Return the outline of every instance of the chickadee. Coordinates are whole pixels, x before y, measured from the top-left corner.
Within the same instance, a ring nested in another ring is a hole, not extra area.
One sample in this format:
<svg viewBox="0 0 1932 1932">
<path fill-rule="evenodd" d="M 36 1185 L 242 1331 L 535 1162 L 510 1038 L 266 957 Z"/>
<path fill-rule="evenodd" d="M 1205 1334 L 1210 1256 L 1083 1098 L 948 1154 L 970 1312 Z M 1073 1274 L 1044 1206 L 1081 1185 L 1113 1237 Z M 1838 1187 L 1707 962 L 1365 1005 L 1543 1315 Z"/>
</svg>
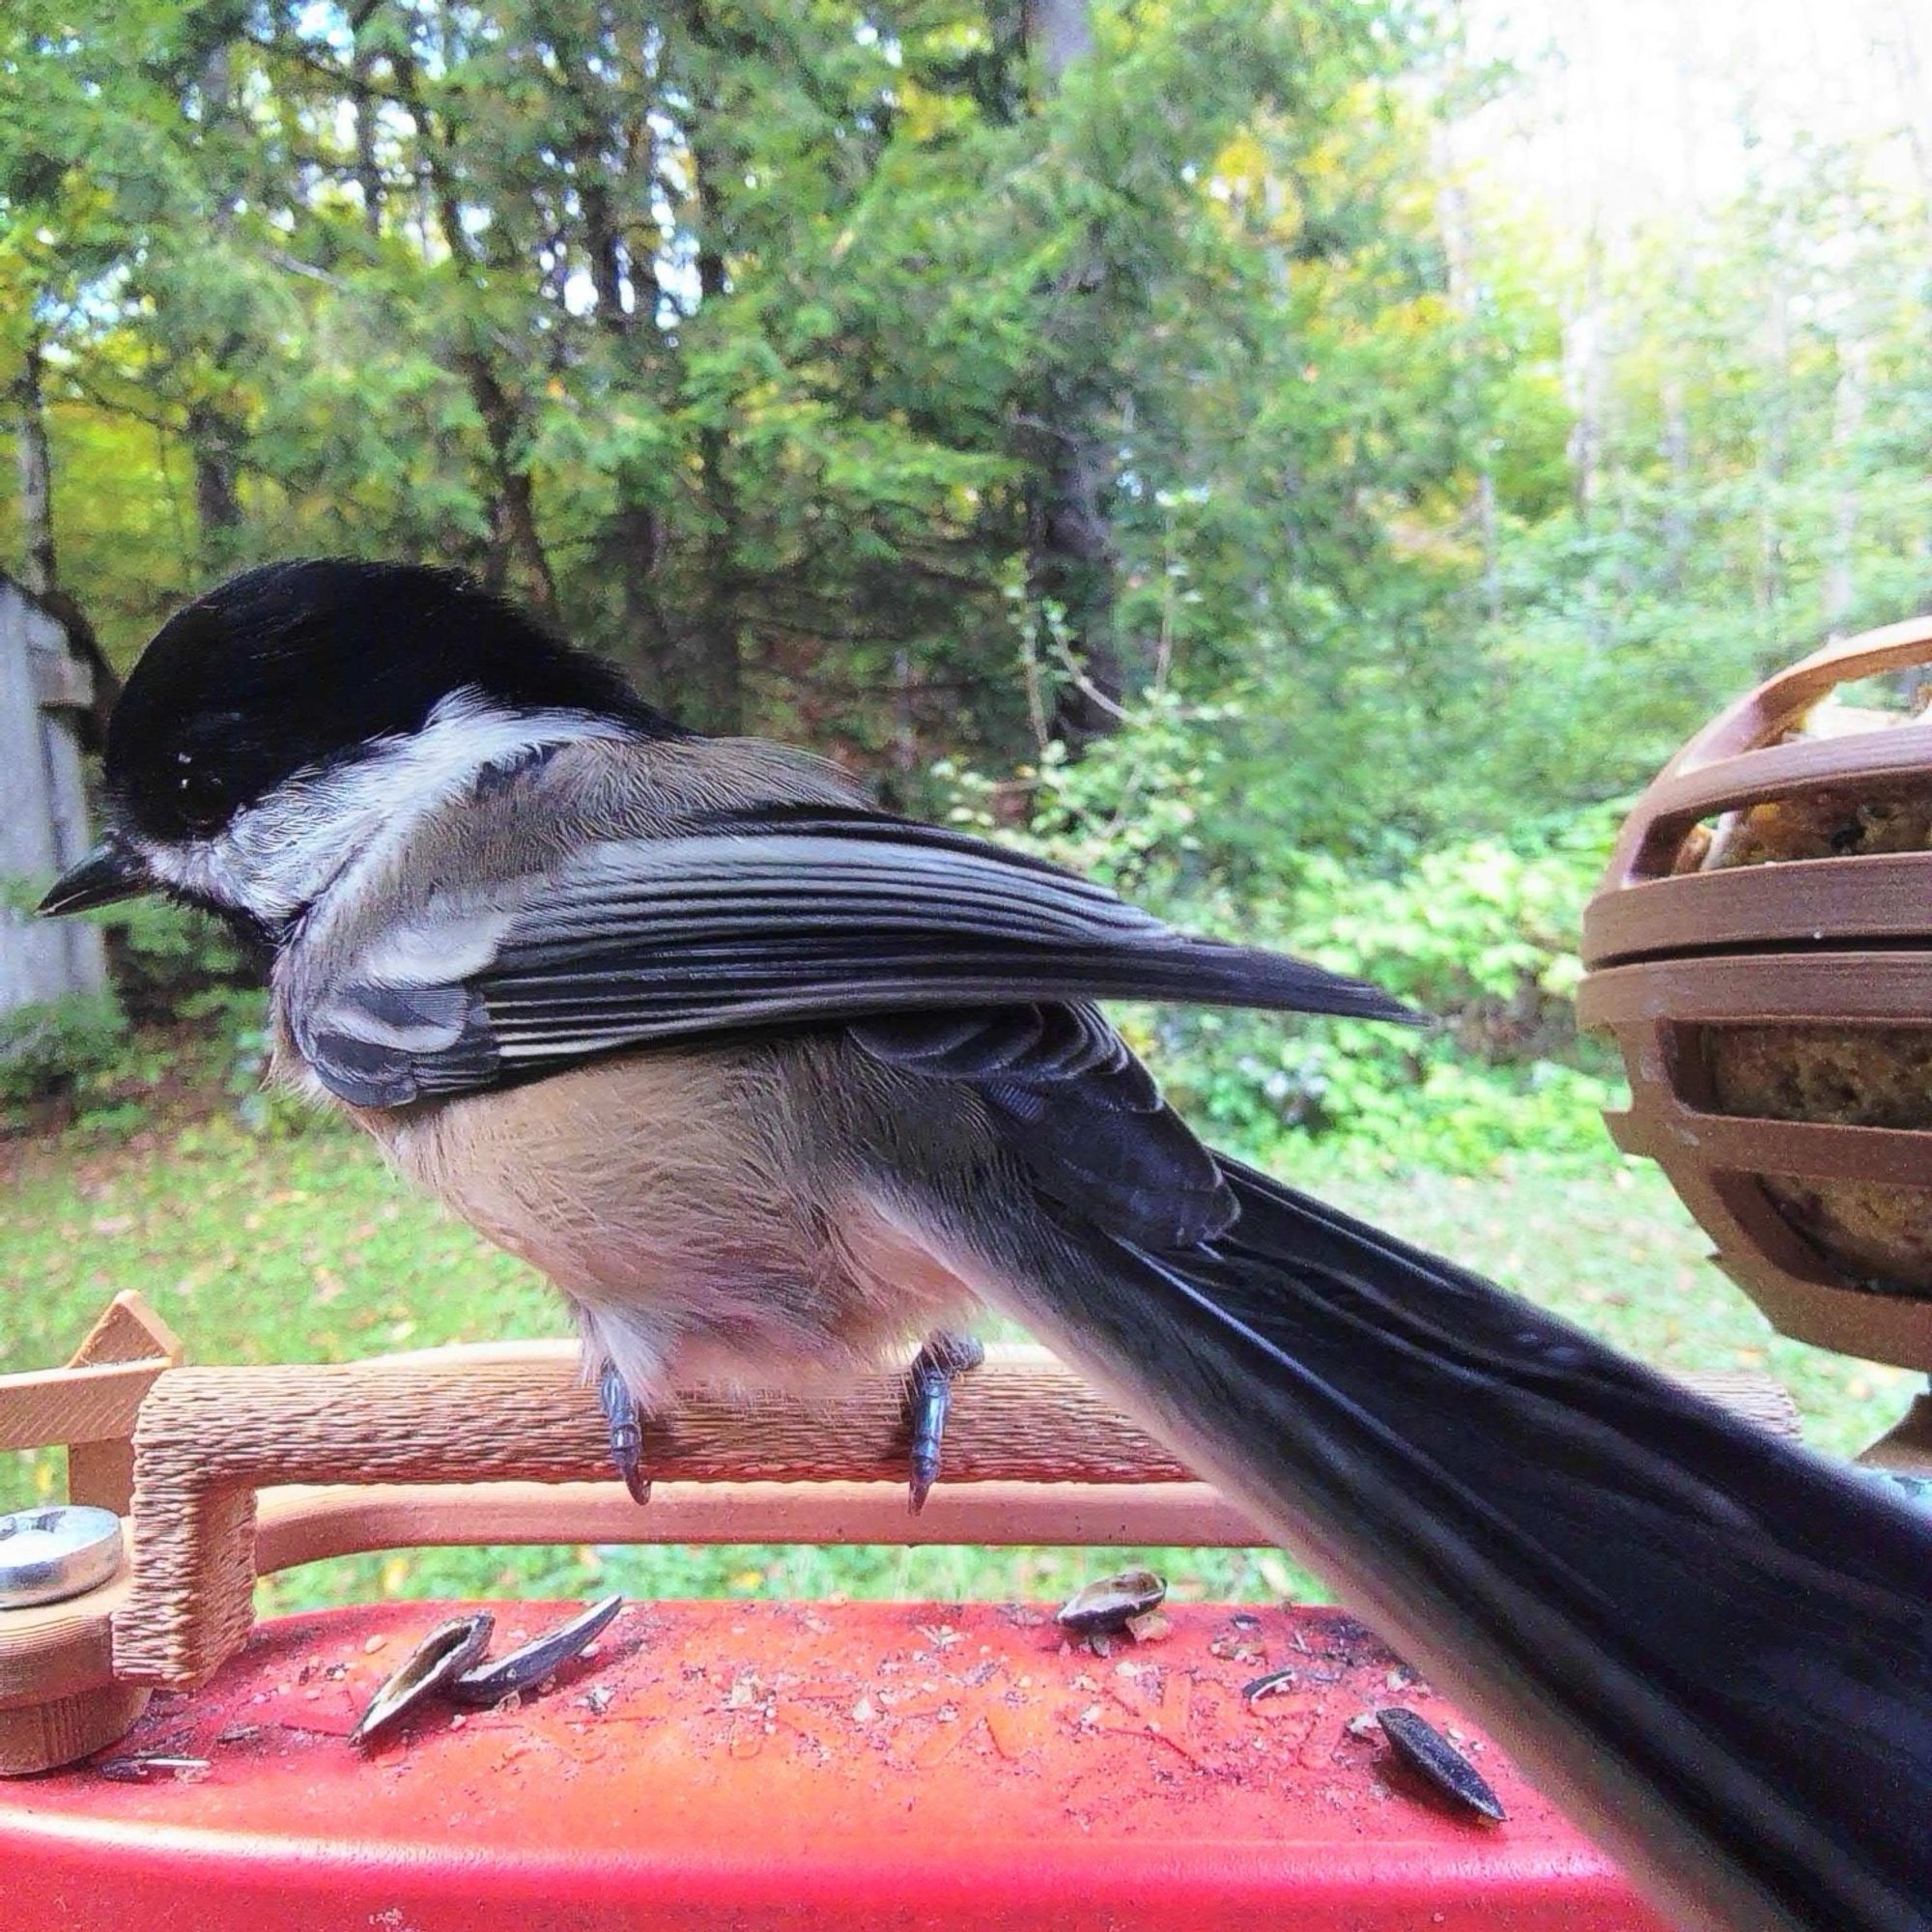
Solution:
<svg viewBox="0 0 1932 1932">
<path fill-rule="evenodd" d="M 562 1289 L 609 1393 L 615 1451 L 639 1479 L 635 1409 L 697 1378 L 769 1382 L 873 1362 L 990 1304 L 1017 1318 L 1131 1407 L 1498 1732 L 1687 1925 L 1745 1932 L 1924 1932 L 1932 1918 L 1932 1522 L 1800 1450 L 1766 1436 L 1497 1288 L 1204 1148 L 1092 1002 L 1130 997 L 1402 1018 L 1376 990 L 1282 955 L 1183 935 L 1094 884 L 991 843 L 876 811 L 833 765 L 777 745 L 696 736 L 640 702 L 614 674 L 457 576 L 431 569 L 322 560 L 249 571 L 174 616 L 131 673 L 107 737 L 105 841 L 52 890 L 42 910 L 66 913 L 152 890 L 217 912 L 267 953 L 279 1069 L 366 1127 L 399 1169 Z M 923 1357 L 927 1395 L 965 1355 L 935 1344 Z"/>
</svg>

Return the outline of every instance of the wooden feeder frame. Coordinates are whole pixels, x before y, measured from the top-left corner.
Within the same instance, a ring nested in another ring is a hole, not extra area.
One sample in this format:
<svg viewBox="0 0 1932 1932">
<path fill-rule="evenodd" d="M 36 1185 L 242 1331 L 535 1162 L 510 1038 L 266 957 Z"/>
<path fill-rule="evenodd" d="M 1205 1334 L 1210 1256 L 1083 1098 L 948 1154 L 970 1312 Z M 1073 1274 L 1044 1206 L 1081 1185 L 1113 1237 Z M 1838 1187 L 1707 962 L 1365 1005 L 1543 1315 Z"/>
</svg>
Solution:
<svg viewBox="0 0 1932 1932">
<path fill-rule="evenodd" d="M 119 1576 L 81 1597 L 0 1614 L 0 1776 L 66 1765 L 125 1736 L 156 1688 L 188 1690 L 206 1681 L 250 1635 L 255 1579 L 319 1558 L 391 1548 L 492 1544 L 740 1543 L 1264 1547 L 1268 1539 L 1138 1427 L 1038 1349 L 1003 1347 L 956 1386 L 942 1480 L 917 1519 L 906 1512 L 903 1377 L 878 1372 L 820 1398 L 690 1391 L 646 1429 L 653 1499 L 640 1509 L 610 1476 L 605 1422 L 570 1342 L 458 1347 L 333 1366 L 188 1368 L 166 1326 L 134 1293 L 120 1294 L 66 1368 L 0 1378 L 0 1449 L 68 1446 L 70 1500 L 110 1508 L 127 1518 L 128 1555 Z M 1703 1393 L 1778 1434 L 1799 1433 L 1790 1395 L 1768 1377 L 1692 1377 Z"/>
<path fill-rule="evenodd" d="M 1920 618 L 1833 643 L 1756 688 L 1693 738 L 1647 789 L 1625 827 L 1604 882 L 1585 913 L 1580 1022 L 1616 1035 L 1631 1082 L 1632 1105 L 1607 1119 L 1619 1148 L 1656 1160 L 1717 1246 L 1716 1259 L 1786 1335 L 1847 1354 L 1932 1370 L 1932 1297 L 1874 1292 L 1861 1286 L 1791 1225 L 1759 1179 L 1765 1174 L 1932 1189 L 1932 1131 L 1747 1117 L 1718 1111 L 1698 1036 L 1708 1025 L 1898 1026 L 1932 1023 L 1932 852 L 1840 856 L 1677 872 L 1694 827 L 1714 814 L 1823 790 L 1872 800 L 1932 790 L 1932 720 L 1829 738 L 1775 742 L 1833 688 L 1855 679 L 1932 664 L 1932 619 Z M 1932 1406 L 1921 1400 L 1912 1424 L 1869 1460 L 1932 1466 Z"/>
</svg>

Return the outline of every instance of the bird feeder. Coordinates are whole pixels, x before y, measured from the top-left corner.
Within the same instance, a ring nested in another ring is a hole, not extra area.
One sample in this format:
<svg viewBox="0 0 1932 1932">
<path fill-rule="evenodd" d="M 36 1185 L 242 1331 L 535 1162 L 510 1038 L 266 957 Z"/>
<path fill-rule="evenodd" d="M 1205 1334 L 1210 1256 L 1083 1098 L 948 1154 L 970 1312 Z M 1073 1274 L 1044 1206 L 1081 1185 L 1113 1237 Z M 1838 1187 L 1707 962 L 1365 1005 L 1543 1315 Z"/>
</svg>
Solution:
<svg viewBox="0 0 1932 1932">
<path fill-rule="evenodd" d="M 1580 1020 L 1616 1035 L 1629 1075 L 1631 1104 L 1608 1121 L 1619 1147 L 1656 1160 L 1714 1242 L 1717 1260 L 1786 1335 L 1851 1355 L 1932 1371 L 1932 724 L 1913 711 L 1844 704 L 1840 687 L 1880 677 L 1905 687 L 1932 659 L 1932 620 L 1918 619 L 1833 643 L 1760 685 L 1693 738 L 1640 798 L 1585 916 Z M 1932 1405 L 1925 1402 L 1870 1460 L 1932 1466 Z"/>
<path fill-rule="evenodd" d="M 71 1503 L 121 1520 L 119 1558 L 61 1601 L 0 1607 L 0 1858 L 18 1932 L 260 1932 L 378 1925 L 439 1932 L 920 1925 L 1177 1932 L 1277 1922 L 1315 1931 L 1663 1932 L 1613 1865 L 1515 1772 L 1506 1755 L 1353 1619 L 1328 1607 L 1173 1603 L 1106 1645 L 1042 1605 L 748 1602 L 631 1604 L 553 1678 L 485 1710 L 425 1702 L 377 1744 L 359 1744 L 373 1695 L 423 1637 L 483 1606 L 395 1603 L 254 1620 L 256 1577 L 331 1554 L 444 1544 L 758 1542 L 1254 1546 L 1253 1527 L 1148 1436 L 1040 1350 L 999 1350 L 956 1389 L 944 1479 L 918 1519 L 905 1514 L 903 1379 L 883 1374 L 816 1399 L 691 1389 L 648 1430 L 653 1499 L 641 1510 L 609 1475 L 604 1420 L 566 1343 L 460 1349 L 332 1366 L 193 1368 L 137 1295 L 122 1294 L 67 1367 L 0 1378 L 0 1448 L 68 1445 Z M 1390 1747 L 1420 1719 L 1459 1741 L 1506 1821 L 1445 1806 Z M 1763 1377 L 1701 1378 L 1702 1385 L 1768 1428 L 1795 1430 L 1789 1396 Z M 554 1605 L 488 1605 L 506 1645 L 555 1627 Z"/>
</svg>

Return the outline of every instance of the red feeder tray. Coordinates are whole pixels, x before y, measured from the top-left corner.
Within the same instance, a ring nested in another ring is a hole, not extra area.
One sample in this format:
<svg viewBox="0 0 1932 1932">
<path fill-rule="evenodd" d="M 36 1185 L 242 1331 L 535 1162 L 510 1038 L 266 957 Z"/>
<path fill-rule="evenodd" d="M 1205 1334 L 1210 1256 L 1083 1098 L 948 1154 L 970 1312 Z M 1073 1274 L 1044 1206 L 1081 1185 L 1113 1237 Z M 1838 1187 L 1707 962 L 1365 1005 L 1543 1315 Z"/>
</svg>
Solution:
<svg viewBox="0 0 1932 1932">
<path fill-rule="evenodd" d="M 1501 1827 L 1448 1813 L 1350 1721 L 1395 1701 L 1474 1735 L 1355 1621 L 1332 1610 L 1175 1606 L 1166 1637 L 1096 1658 L 1036 1608 L 861 1604 L 666 1603 L 629 1605 L 590 1658 L 519 1709 L 455 1716 L 436 1706 L 364 1754 L 346 1736 L 376 1684 L 447 1605 L 389 1605 L 275 1620 L 192 1696 L 158 1695 L 134 1732 L 91 1765 L 0 1787 L 0 1845 L 19 1932 L 617 1932 L 617 1928 L 938 1927 L 1191 1932 L 1271 1924 L 1314 1932 L 1664 1932 L 1611 1867 L 1480 1738 L 1473 1756 L 1510 1812 Z M 548 1605 L 498 1608 L 499 1642 L 552 1620 Z M 204 1760 L 208 1769 L 120 1781 L 148 1755 Z M 1286 1692 L 1248 1700 L 1242 1684 L 1285 1666 L 1298 1673 Z"/>
</svg>

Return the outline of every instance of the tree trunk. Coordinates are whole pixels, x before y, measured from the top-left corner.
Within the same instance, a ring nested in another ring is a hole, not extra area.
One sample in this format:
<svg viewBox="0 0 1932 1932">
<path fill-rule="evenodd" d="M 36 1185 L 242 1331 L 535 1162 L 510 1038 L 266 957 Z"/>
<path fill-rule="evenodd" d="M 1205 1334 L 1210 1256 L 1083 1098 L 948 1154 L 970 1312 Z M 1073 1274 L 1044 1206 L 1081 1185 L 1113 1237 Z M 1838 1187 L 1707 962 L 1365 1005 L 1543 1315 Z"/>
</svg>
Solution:
<svg viewBox="0 0 1932 1932">
<path fill-rule="evenodd" d="M 622 58 L 608 31 L 604 48 L 593 49 L 545 13 L 541 16 L 556 57 L 558 84 L 576 118 L 570 151 L 584 250 L 594 296 L 593 320 L 625 382 L 647 389 L 661 373 L 664 347 L 657 321 L 661 298 L 654 256 L 628 251 L 621 207 L 648 206 L 655 186 L 655 137 L 637 122 L 612 124 L 611 101 L 598 99 L 586 76 L 594 50 L 614 64 Z M 656 581 L 665 547 L 654 493 L 622 464 L 611 478 L 617 503 L 597 539 L 600 562 L 617 583 L 622 655 L 642 669 L 653 691 L 672 709 L 683 700 L 677 643 L 658 596 Z M 631 178 L 639 152 L 649 157 L 640 185 Z"/>
<path fill-rule="evenodd" d="M 510 582 L 546 618 L 555 621 L 558 602 L 555 582 L 537 523 L 533 478 L 523 455 L 524 422 L 520 406 L 498 376 L 479 327 L 454 356 L 483 425 L 492 484 L 490 578 Z M 426 110 L 414 63 L 392 53 L 391 63 L 416 128 L 418 145 L 438 230 L 453 260 L 466 268 L 472 286 L 480 283 L 484 268 L 474 239 L 464 224 L 461 195 L 442 148 L 448 137 Z"/>
<path fill-rule="evenodd" d="M 1874 23 L 1874 39 L 1885 47 L 1892 69 L 1898 96 L 1900 125 L 1912 156 L 1919 192 L 1920 221 L 1932 232 L 1932 89 L 1918 46 L 1918 27 L 1912 9 L 1882 9 L 1883 28 Z"/>
<path fill-rule="evenodd" d="M 1023 0 L 1024 35 L 1030 48 L 1039 60 L 1050 82 L 1057 86 L 1070 63 L 1093 52 L 1094 43 L 1090 0 Z"/>
<path fill-rule="evenodd" d="M 1435 171 L 1444 184 L 1436 197 L 1437 225 L 1444 251 L 1450 303 L 1466 329 L 1473 330 L 1481 316 L 1481 290 L 1472 262 L 1471 223 L 1449 128 L 1446 124 L 1436 132 L 1432 151 Z M 1495 483 L 1485 444 L 1476 462 L 1475 514 L 1481 552 L 1481 582 L 1484 612 L 1491 624 L 1499 623 L 1503 611 L 1498 547 Z M 1481 400 L 1472 395 L 1467 352 L 1459 346 L 1455 362 L 1457 394 L 1464 422 L 1481 419 Z"/>
<path fill-rule="evenodd" d="M 192 466 L 202 568 L 211 574 L 221 574 L 238 559 L 237 534 L 242 521 L 239 480 L 238 447 L 243 435 L 213 395 L 201 394 L 188 403 L 185 430 Z M 218 178 L 222 172 L 220 148 L 233 108 L 229 37 L 242 31 L 239 18 L 215 22 L 219 35 L 204 60 L 199 76 L 202 147 L 217 185 L 211 219 L 216 241 L 225 244 L 233 237 L 238 212 L 238 198 Z M 206 346 L 214 370 L 243 346 L 241 338 L 232 333 L 226 340 Z"/>
<path fill-rule="evenodd" d="M 234 558 L 235 535 L 242 521 L 231 427 L 219 407 L 206 399 L 196 399 L 187 410 L 185 431 L 192 464 L 195 499 L 203 564 L 211 570 L 221 570 Z"/>
<path fill-rule="evenodd" d="M 1565 328 L 1564 357 L 1574 417 L 1569 442 L 1575 504 L 1579 524 L 1588 528 L 1601 493 L 1606 364 L 1603 285 L 1603 242 L 1594 228 L 1588 240 L 1582 306 Z"/>
<path fill-rule="evenodd" d="M 1864 342 L 1848 334 L 1837 343 L 1839 370 L 1834 393 L 1831 454 L 1834 474 L 1831 544 L 1823 589 L 1823 619 L 1828 638 L 1842 637 L 1856 608 L 1856 546 L 1859 506 L 1856 444 L 1864 421 L 1869 354 Z"/>
<path fill-rule="evenodd" d="M 1662 518 L 1662 575 L 1665 587 L 1674 595 L 1681 589 L 1690 545 L 1690 509 L 1694 488 L 1690 463 L 1690 447 L 1684 378 L 1674 370 L 1662 380 L 1663 443 L 1669 488 Z"/>
<path fill-rule="evenodd" d="M 43 345 L 38 334 L 30 335 L 14 387 L 16 455 L 24 558 L 24 585 L 43 599 L 56 588 L 58 581 L 56 546 L 52 518 L 52 468 L 42 385 Z"/>
<path fill-rule="evenodd" d="M 743 724 L 743 639 L 738 609 L 741 587 L 737 557 L 742 510 L 728 469 L 729 436 L 721 425 L 699 430 L 700 494 L 707 525 L 700 551 L 699 592 L 691 622 L 672 639 L 675 655 L 668 686 L 684 716 L 701 728 L 721 732 L 738 731 Z M 692 153 L 700 227 L 696 261 L 701 303 L 723 300 L 728 289 L 724 244 L 724 213 L 717 187 L 719 161 L 694 139 Z"/>
<path fill-rule="evenodd" d="M 1770 337 L 1765 408 L 1758 467 L 1758 560 L 1754 582 L 1754 601 L 1763 621 L 1762 633 L 1767 642 L 1775 639 L 1781 626 L 1782 580 L 1781 499 L 1789 460 L 1789 384 L 1791 351 L 1790 296 L 1775 236 L 1767 318 Z"/>
<path fill-rule="evenodd" d="M 1028 494 L 1028 590 L 1044 633 L 1065 650 L 1074 681 L 1059 689 L 1052 721 L 1053 734 L 1077 747 L 1115 728 L 1125 676 L 1113 637 L 1114 582 L 1117 561 L 1105 501 L 1113 476 L 1112 456 L 1103 440 L 1078 427 L 1094 419 L 1104 403 L 1093 385 L 1077 381 L 1049 381 L 1041 412 L 1044 427 L 1036 435 L 1037 471 Z"/>
<path fill-rule="evenodd" d="M 1033 469 L 1027 494 L 1028 595 L 1043 643 L 1051 639 L 1070 677 L 1059 690 L 1051 725 L 1054 735 L 1076 747 L 1116 728 L 1125 679 L 1114 625 L 1116 560 L 1107 503 L 1114 480 L 1114 453 L 1105 430 L 1111 401 L 1099 346 L 1092 341 L 1091 312 L 1101 274 L 1090 245 L 1089 257 L 1043 298 L 1061 313 L 1047 322 L 1045 369 L 1030 414 L 1034 421 L 1023 444 Z M 1091 54 L 1094 43 L 1089 0 L 1023 0 L 1025 38 L 1048 91 L 1057 90 L 1070 63 Z"/>
<path fill-rule="evenodd" d="M 1477 511 L 1479 537 L 1482 553 L 1482 579 L 1484 611 L 1489 623 L 1500 624 L 1503 614 L 1502 576 L 1500 568 L 1495 484 L 1492 470 L 1486 465 L 1479 469 L 1477 481 Z"/>
<path fill-rule="evenodd" d="M 359 44 L 354 51 L 352 90 L 355 150 L 355 176 L 362 204 L 363 225 L 372 242 L 381 238 L 384 201 L 384 185 L 376 141 L 379 109 L 368 84 L 373 55 Z"/>
<path fill-rule="evenodd" d="M 484 425 L 496 488 L 491 512 L 493 541 L 502 560 L 497 568 L 545 617 L 554 619 L 557 610 L 556 586 L 537 524 L 533 479 L 519 451 L 523 421 L 517 406 L 498 379 L 487 354 L 468 347 L 457 357 Z"/>
</svg>

